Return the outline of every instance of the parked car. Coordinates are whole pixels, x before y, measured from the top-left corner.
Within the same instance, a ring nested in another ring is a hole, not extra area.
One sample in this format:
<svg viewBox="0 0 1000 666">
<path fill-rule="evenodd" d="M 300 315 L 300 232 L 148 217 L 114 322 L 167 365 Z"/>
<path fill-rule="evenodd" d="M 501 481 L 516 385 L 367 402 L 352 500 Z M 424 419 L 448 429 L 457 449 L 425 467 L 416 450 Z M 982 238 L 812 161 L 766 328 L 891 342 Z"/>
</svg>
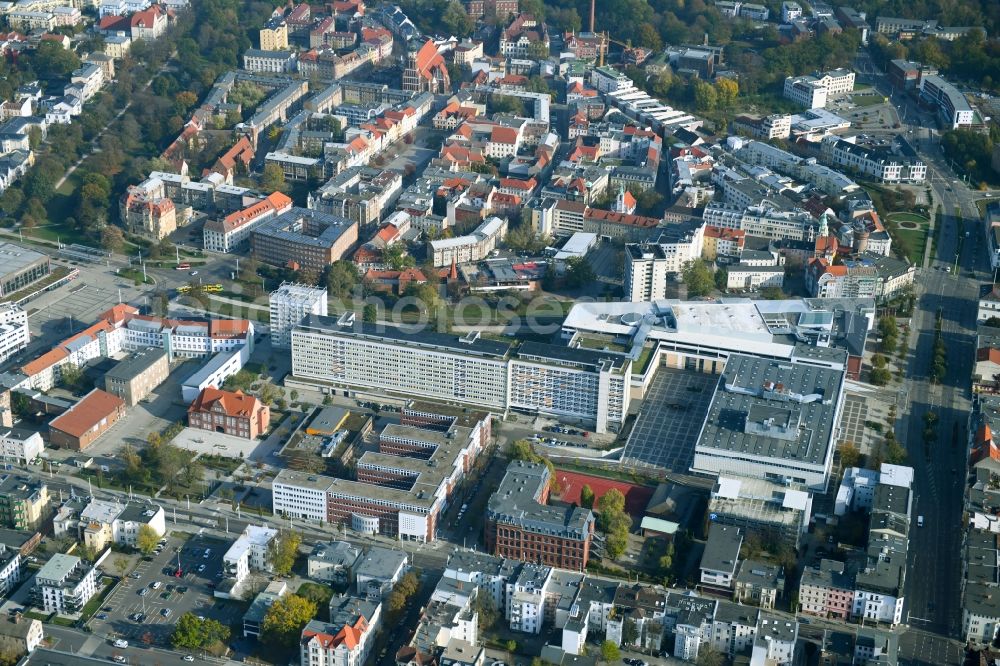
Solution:
<svg viewBox="0 0 1000 666">
<path fill-rule="evenodd" d="M 128 647 L 128 641 L 121 639 L 116 639 L 113 644 L 115 648 L 124 649 Z"/>
</svg>

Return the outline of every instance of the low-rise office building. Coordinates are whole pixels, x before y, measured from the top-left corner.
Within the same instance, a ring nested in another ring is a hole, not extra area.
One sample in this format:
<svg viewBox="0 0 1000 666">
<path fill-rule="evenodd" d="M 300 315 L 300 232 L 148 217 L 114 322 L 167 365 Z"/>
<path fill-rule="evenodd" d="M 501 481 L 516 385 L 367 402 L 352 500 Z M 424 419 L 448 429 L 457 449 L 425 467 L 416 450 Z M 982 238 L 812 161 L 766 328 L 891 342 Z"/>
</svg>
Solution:
<svg viewBox="0 0 1000 666">
<path fill-rule="evenodd" d="M 428 250 L 435 267 L 444 267 L 456 264 L 475 262 L 485 259 L 496 247 L 506 234 L 507 228 L 507 220 L 497 217 L 491 217 L 478 226 L 470 235 L 429 241 Z"/>
<path fill-rule="evenodd" d="M 732 353 L 728 358 L 696 445 L 692 470 L 714 476 L 731 474 L 774 482 L 798 484 L 822 491 L 826 489 L 831 472 L 836 430 L 843 404 L 844 364 L 833 367 L 815 364 L 808 354 L 784 362 Z"/>
<path fill-rule="evenodd" d="M 0 296 L 6 297 L 26 289 L 33 284 L 46 277 L 51 272 L 50 258 L 46 255 L 20 246 L 13 243 L 3 242 L 0 246 L 0 264 L 3 268 L 0 274 Z"/>
<path fill-rule="evenodd" d="M 105 391 L 122 399 L 128 407 L 134 406 L 146 398 L 161 384 L 167 379 L 170 370 L 167 351 L 157 348 L 150 348 L 134 353 L 120 362 L 105 375 Z"/>
</svg>

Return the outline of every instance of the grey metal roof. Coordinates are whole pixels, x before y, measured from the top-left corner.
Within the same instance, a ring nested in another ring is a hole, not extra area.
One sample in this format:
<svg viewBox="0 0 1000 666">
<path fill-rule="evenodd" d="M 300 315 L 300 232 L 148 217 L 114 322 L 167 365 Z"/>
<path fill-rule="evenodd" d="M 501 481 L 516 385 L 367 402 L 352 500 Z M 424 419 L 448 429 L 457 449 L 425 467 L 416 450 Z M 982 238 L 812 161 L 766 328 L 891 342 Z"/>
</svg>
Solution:
<svg viewBox="0 0 1000 666">
<path fill-rule="evenodd" d="M 365 553 L 364 557 L 357 562 L 355 572 L 357 576 L 386 580 L 391 579 L 395 573 L 407 560 L 406 554 L 402 551 L 374 546 Z"/>
<path fill-rule="evenodd" d="M 559 507 L 540 504 L 541 491 L 549 476 L 548 468 L 542 464 L 515 460 L 510 463 L 497 491 L 491 496 L 488 505 L 488 517 L 500 523 L 518 524 L 522 529 L 538 533 L 554 535 L 566 538 L 585 539 L 590 531 L 590 526 L 594 519 L 591 510 L 575 507 Z"/>
<path fill-rule="evenodd" d="M 161 348 L 149 348 L 132 354 L 115 365 L 110 371 L 106 373 L 105 377 L 125 381 L 129 381 L 146 371 L 161 360 L 166 358 L 168 352 Z"/>
<path fill-rule="evenodd" d="M 303 328 L 402 345 L 440 348 L 476 356 L 493 356 L 499 358 L 506 358 L 511 348 L 509 344 L 480 338 L 473 339 L 468 336 L 457 336 L 412 326 L 396 326 L 380 323 L 376 324 L 364 322 L 357 318 L 351 323 L 342 324 L 335 318 L 314 315 L 306 319 L 301 326 Z"/>
<path fill-rule="evenodd" d="M 792 361 L 780 361 L 735 354 L 729 357 L 724 373 L 712 401 L 698 445 L 699 449 L 717 449 L 740 452 L 748 456 L 797 460 L 820 465 L 828 456 L 836 409 L 844 378 L 843 371 Z M 784 428 L 773 418 L 780 413 Z M 768 417 L 763 420 L 752 420 L 757 415 Z M 765 382 L 774 382 L 769 391 Z"/>
<path fill-rule="evenodd" d="M 711 523 L 700 566 L 702 570 L 722 572 L 734 575 L 736 571 L 740 550 L 743 540 L 742 531 L 736 527 Z"/>
</svg>

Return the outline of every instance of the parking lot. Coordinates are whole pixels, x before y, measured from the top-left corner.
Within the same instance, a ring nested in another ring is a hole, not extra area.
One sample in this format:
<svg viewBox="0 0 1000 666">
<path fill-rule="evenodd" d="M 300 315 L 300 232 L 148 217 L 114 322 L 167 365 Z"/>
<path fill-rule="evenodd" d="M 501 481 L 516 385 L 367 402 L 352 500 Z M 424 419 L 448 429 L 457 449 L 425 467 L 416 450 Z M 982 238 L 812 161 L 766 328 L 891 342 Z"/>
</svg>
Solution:
<svg viewBox="0 0 1000 666">
<path fill-rule="evenodd" d="M 627 441 L 623 457 L 625 463 L 642 467 L 653 467 L 676 473 L 688 474 L 694 457 L 694 449 L 719 376 L 695 371 L 662 367 L 658 370 Z"/>
<path fill-rule="evenodd" d="M 94 634 L 120 637 L 131 642 L 166 645 L 178 618 L 187 612 L 218 620 L 227 626 L 240 622 L 243 612 L 240 605 L 213 598 L 214 585 L 221 579 L 222 557 L 230 543 L 218 539 L 193 535 L 186 543 L 177 537 L 170 537 L 162 551 L 149 561 L 141 560 L 135 571 L 126 578 L 90 623 Z M 178 555 L 182 574 L 177 578 Z M 207 558 L 204 553 L 206 549 L 211 549 Z"/>
</svg>

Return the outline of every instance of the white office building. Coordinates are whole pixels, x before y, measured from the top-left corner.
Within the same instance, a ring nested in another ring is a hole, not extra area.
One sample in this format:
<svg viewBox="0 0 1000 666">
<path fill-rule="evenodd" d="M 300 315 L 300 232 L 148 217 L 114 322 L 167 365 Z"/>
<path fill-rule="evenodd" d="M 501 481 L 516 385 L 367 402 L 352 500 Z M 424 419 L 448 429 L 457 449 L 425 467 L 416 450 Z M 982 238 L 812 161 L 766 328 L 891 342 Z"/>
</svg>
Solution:
<svg viewBox="0 0 1000 666">
<path fill-rule="evenodd" d="M 226 576 L 235 580 L 237 584 L 245 579 L 251 571 L 261 571 L 266 572 L 271 570 L 271 565 L 269 559 L 269 546 L 278 533 L 276 529 L 260 526 L 248 525 L 241 536 L 236 540 L 223 556 L 223 571 Z"/>
<path fill-rule="evenodd" d="M 287 349 L 291 348 L 291 330 L 311 315 L 326 316 L 328 312 L 328 294 L 326 289 L 297 284 L 283 283 L 277 290 L 271 293 L 269 298 L 271 343 L 274 348 Z"/>
<path fill-rule="evenodd" d="M 0 304 L 0 362 L 4 361 L 26 347 L 30 340 L 30 333 L 28 325 L 27 314 L 21 307 L 13 303 Z"/>
<path fill-rule="evenodd" d="M 974 124 L 975 113 L 965 96 L 960 90 L 939 75 L 923 75 L 920 80 L 920 96 L 922 100 L 937 106 L 938 114 L 943 125 L 950 130 Z"/>
</svg>

